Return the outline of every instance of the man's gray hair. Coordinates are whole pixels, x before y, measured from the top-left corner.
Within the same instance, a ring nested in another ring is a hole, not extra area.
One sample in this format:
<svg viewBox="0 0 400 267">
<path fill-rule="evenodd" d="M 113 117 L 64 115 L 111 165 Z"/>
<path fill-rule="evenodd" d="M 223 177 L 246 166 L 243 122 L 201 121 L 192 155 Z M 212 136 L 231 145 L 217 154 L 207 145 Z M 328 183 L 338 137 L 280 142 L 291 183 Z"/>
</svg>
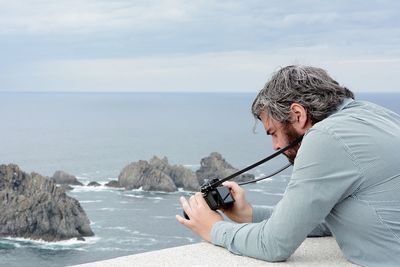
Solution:
<svg viewBox="0 0 400 267">
<path fill-rule="evenodd" d="M 271 78 L 257 96 L 254 101 L 251 109 L 254 117 L 258 119 L 262 111 L 266 112 L 268 116 L 282 123 L 290 123 L 290 107 L 292 103 L 297 103 L 303 106 L 306 110 L 313 124 L 319 122 L 327 117 L 335 111 L 345 98 L 354 98 L 354 94 L 344 86 L 340 86 L 338 82 L 331 78 L 325 70 L 319 68 L 307 66 L 294 65 L 282 68 L 273 74 Z"/>
</svg>

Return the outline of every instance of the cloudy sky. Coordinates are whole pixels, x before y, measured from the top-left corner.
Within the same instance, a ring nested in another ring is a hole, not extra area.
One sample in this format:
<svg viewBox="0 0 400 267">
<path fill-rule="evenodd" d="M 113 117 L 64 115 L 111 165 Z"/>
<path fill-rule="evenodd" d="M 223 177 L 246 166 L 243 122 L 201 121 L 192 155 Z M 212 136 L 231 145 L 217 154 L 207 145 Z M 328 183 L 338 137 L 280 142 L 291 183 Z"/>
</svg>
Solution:
<svg viewBox="0 0 400 267">
<path fill-rule="evenodd" d="M 400 91 L 400 1 L 353 1 L 349 0 L 327 1 L 305 0 L 294 1 L 254 0 L 241 1 L 193 0 L 140 0 L 0 0 L 0 91 L 119 91 L 252 92 L 259 90 L 271 74 L 280 67 L 290 64 L 305 64 L 323 67 L 342 84 L 356 92 L 369 91 Z"/>
</svg>

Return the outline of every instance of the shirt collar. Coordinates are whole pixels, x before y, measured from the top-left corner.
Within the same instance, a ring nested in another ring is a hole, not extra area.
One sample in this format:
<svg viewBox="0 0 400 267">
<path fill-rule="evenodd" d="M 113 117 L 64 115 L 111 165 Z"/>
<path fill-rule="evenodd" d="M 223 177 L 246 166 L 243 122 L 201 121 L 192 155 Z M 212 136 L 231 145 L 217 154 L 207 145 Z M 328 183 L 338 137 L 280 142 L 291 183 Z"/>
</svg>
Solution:
<svg viewBox="0 0 400 267">
<path fill-rule="evenodd" d="M 338 105 L 336 112 L 333 113 L 335 113 L 342 110 L 349 104 L 355 100 L 351 98 L 345 98 L 340 105 Z"/>
<path fill-rule="evenodd" d="M 342 110 L 348 105 L 353 102 L 354 102 L 354 99 L 350 98 L 345 98 L 340 105 L 338 105 L 337 109 L 333 113 L 328 116 L 328 117 Z M 310 130 L 311 129 L 313 128 L 315 124 L 313 126 L 308 129 L 305 133 L 306 136 Z"/>
</svg>

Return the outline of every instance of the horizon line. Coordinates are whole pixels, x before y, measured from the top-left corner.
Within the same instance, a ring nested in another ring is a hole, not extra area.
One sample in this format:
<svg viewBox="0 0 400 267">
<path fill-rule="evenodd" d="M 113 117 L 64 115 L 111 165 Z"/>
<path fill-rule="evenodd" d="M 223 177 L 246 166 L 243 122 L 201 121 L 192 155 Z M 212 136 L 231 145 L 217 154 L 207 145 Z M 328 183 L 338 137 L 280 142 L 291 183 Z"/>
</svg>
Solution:
<svg viewBox="0 0 400 267">
<path fill-rule="evenodd" d="M 250 92 L 248 91 L 1 91 L 0 89 L 0 93 L 4 93 L 27 94 L 29 93 L 34 94 L 52 93 L 57 94 L 81 94 L 79 93 L 86 94 L 102 94 L 100 93 L 109 94 L 126 94 L 137 93 L 142 94 L 146 93 L 151 94 L 189 94 L 193 93 L 198 94 L 249 94 L 258 93 L 259 91 Z M 381 93 L 385 94 L 392 93 L 400 93 L 400 91 L 389 91 L 391 90 L 385 91 L 380 90 L 378 91 L 363 91 L 353 92 L 354 94 L 361 93 Z"/>
</svg>

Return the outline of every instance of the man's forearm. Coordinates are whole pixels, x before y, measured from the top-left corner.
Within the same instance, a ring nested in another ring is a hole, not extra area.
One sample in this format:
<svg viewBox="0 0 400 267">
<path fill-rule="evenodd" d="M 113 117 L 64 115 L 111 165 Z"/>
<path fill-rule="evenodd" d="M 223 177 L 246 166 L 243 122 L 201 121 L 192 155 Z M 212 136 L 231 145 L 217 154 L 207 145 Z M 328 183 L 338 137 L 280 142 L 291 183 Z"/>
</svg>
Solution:
<svg viewBox="0 0 400 267">
<path fill-rule="evenodd" d="M 274 207 L 268 206 L 262 206 L 252 205 L 252 222 L 254 223 L 261 222 L 261 221 L 269 219 L 271 217 Z"/>
</svg>

